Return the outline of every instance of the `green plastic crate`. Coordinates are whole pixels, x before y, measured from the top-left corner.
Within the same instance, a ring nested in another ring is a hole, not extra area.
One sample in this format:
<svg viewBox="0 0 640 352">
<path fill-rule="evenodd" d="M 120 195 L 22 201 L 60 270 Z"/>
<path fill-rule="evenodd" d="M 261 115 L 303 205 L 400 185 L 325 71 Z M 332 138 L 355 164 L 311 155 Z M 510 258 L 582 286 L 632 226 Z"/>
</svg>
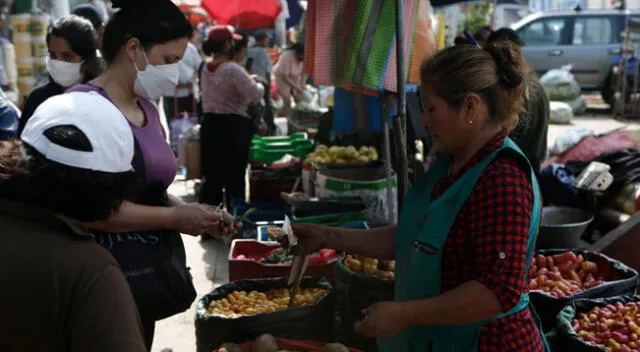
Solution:
<svg viewBox="0 0 640 352">
<path fill-rule="evenodd" d="M 304 132 L 299 132 L 288 136 L 267 137 L 254 136 L 252 140 L 252 145 L 267 145 L 275 143 L 292 143 L 293 141 L 308 140 L 308 134 Z"/>
<path fill-rule="evenodd" d="M 292 220 L 295 223 L 312 223 L 326 226 L 335 227 L 341 226 L 348 223 L 356 221 L 366 221 L 366 215 L 364 211 L 362 212 L 334 214 L 300 218 L 296 218 Z"/>
<path fill-rule="evenodd" d="M 313 151 L 314 145 L 313 141 L 309 140 L 300 140 L 290 143 L 278 143 L 266 146 L 252 146 L 250 153 L 250 161 L 254 161 L 266 163 L 270 163 L 281 159 L 284 155 L 289 154 L 300 158 L 304 158 Z"/>
</svg>

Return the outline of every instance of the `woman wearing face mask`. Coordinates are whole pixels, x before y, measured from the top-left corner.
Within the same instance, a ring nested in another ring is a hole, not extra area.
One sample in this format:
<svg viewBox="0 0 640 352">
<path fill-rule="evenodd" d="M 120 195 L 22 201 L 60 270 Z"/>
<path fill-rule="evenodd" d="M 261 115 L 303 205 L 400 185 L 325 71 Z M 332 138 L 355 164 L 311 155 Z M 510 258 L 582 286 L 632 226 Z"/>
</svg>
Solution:
<svg viewBox="0 0 640 352">
<path fill-rule="evenodd" d="M 47 67 L 50 78 L 48 83 L 33 90 L 26 99 L 18 127 L 18 132 L 20 136 L 27 122 L 39 105 L 50 97 L 61 94 L 70 86 L 91 80 L 97 77 L 103 70 L 102 62 L 97 56 L 98 45 L 96 32 L 90 21 L 75 15 L 69 15 L 57 19 L 50 27 L 46 37 L 49 53 L 47 60 Z"/>
<path fill-rule="evenodd" d="M 216 25 L 209 31 L 207 39 L 202 45 L 205 56 L 213 56 L 213 59 L 206 63 L 200 75 L 202 102 L 204 117 L 201 124 L 201 158 L 204 180 L 200 196 L 201 203 L 218 204 L 223 201 L 223 188 L 227 200 L 234 198 L 245 199 L 245 175 L 254 128 L 247 112 L 249 103 L 260 101 L 265 91 L 259 76 L 249 76 L 244 67 L 233 61 L 232 57 L 234 42 L 244 38 L 234 32 L 228 26 Z"/>
<path fill-rule="evenodd" d="M 186 263 L 184 246 L 179 232 L 196 236 L 206 233 L 215 236 L 235 234 L 235 226 L 223 226 L 233 221 L 229 214 L 198 204 L 186 204 L 179 199 L 168 195 L 166 190 L 175 177 L 177 168 L 175 157 L 167 142 L 156 105 L 152 101 L 175 89 L 179 76 L 178 64 L 184 55 L 188 40 L 192 34 L 192 27 L 182 12 L 169 0 L 113 0 L 113 7 L 121 8 L 106 25 L 102 47 L 102 54 L 107 63 L 106 71 L 94 80 L 74 87 L 71 91 L 95 91 L 107 98 L 122 112 L 132 130 L 136 144 L 133 165 L 138 183 L 136 196 L 123 204 L 118 212 L 107 220 L 85 224 L 93 229 L 96 240 L 110 250 L 125 273 L 141 315 L 147 347 L 151 347 L 156 321 L 188 309 L 196 295 Z"/>
</svg>

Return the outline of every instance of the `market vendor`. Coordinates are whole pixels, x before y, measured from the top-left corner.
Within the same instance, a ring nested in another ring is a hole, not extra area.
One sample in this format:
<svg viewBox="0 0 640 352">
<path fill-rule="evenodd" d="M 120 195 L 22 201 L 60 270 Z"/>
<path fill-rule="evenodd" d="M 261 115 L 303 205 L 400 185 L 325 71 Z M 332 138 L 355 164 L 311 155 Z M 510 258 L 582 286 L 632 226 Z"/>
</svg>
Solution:
<svg viewBox="0 0 640 352">
<path fill-rule="evenodd" d="M 541 198 L 533 170 L 519 148 L 506 136 L 516 124 L 523 102 L 527 76 L 520 49 L 508 42 L 501 42 L 483 49 L 475 46 L 455 46 L 442 51 L 424 63 L 421 69 L 422 86 L 423 122 L 433 138 L 439 157 L 424 177 L 415 184 L 405 199 L 398 226 L 363 230 L 329 228 L 311 224 L 293 224 L 293 230 L 300 240 L 294 251 L 309 253 L 323 247 L 375 258 L 396 260 L 395 302 L 379 302 L 365 310 L 355 329 L 367 336 L 377 337 L 381 352 L 428 351 L 548 351 L 547 345 L 537 323 L 526 292 L 527 273 L 535 243 L 541 207 Z"/>
</svg>

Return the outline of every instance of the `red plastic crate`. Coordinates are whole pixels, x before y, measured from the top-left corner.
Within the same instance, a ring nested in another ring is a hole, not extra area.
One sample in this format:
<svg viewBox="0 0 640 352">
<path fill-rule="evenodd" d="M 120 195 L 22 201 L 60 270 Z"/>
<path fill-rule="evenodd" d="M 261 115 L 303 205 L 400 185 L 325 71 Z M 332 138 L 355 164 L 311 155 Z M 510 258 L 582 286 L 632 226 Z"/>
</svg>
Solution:
<svg viewBox="0 0 640 352">
<path fill-rule="evenodd" d="M 291 177 L 279 179 L 267 179 L 259 177 L 265 172 L 260 170 L 251 170 L 249 180 L 249 189 L 250 187 L 249 195 L 251 202 L 282 202 L 281 192 L 290 193 L 295 185 L 296 177 Z"/>
<path fill-rule="evenodd" d="M 310 352 L 319 352 L 327 343 L 323 342 L 307 341 L 301 341 L 285 339 L 277 338 L 278 345 L 281 349 L 302 350 Z M 250 343 L 246 343 L 240 346 L 247 352 L 252 352 L 252 342 Z M 360 352 L 362 351 L 352 348 L 348 348 L 350 352 Z M 219 352 L 217 350 L 213 352 Z"/>
<path fill-rule="evenodd" d="M 269 252 L 273 250 L 282 247 L 278 244 L 271 244 L 259 242 L 251 239 L 236 239 L 232 243 L 228 259 L 229 277 L 230 282 L 239 280 L 248 279 L 279 277 L 287 277 L 290 273 L 291 269 L 291 265 L 285 264 L 262 264 L 256 261 L 249 259 L 234 259 L 240 255 L 244 255 L 248 258 L 262 258 Z M 334 266 L 338 259 L 337 254 L 335 258 L 326 264 L 315 266 L 308 265 L 305 275 L 316 277 L 326 277 L 333 285 L 334 281 Z"/>
</svg>

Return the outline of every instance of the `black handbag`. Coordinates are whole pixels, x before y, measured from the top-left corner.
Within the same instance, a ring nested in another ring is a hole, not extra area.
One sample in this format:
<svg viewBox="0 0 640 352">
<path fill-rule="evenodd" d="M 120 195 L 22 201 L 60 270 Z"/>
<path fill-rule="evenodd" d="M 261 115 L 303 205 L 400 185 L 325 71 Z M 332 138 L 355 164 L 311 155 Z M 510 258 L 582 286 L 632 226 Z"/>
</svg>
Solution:
<svg viewBox="0 0 640 352">
<path fill-rule="evenodd" d="M 119 264 L 129 284 L 141 316 L 158 320 L 186 311 L 196 298 L 196 292 L 189 269 L 186 264 L 186 255 L 184 245 L 180 233 L 175 230 L 150 230 L 119 233 L 92 231 L 95 241 L 110 251 Z M 132 200 L 139 204 L 155 206 L 167 206 L 169 201 L 165 185 L 160 182 L 143 182 L 145 174 L 143 155 L 136 139 L 134 158 L 132 163 L 138 180 L 137 191 Z"/>
</svg>

